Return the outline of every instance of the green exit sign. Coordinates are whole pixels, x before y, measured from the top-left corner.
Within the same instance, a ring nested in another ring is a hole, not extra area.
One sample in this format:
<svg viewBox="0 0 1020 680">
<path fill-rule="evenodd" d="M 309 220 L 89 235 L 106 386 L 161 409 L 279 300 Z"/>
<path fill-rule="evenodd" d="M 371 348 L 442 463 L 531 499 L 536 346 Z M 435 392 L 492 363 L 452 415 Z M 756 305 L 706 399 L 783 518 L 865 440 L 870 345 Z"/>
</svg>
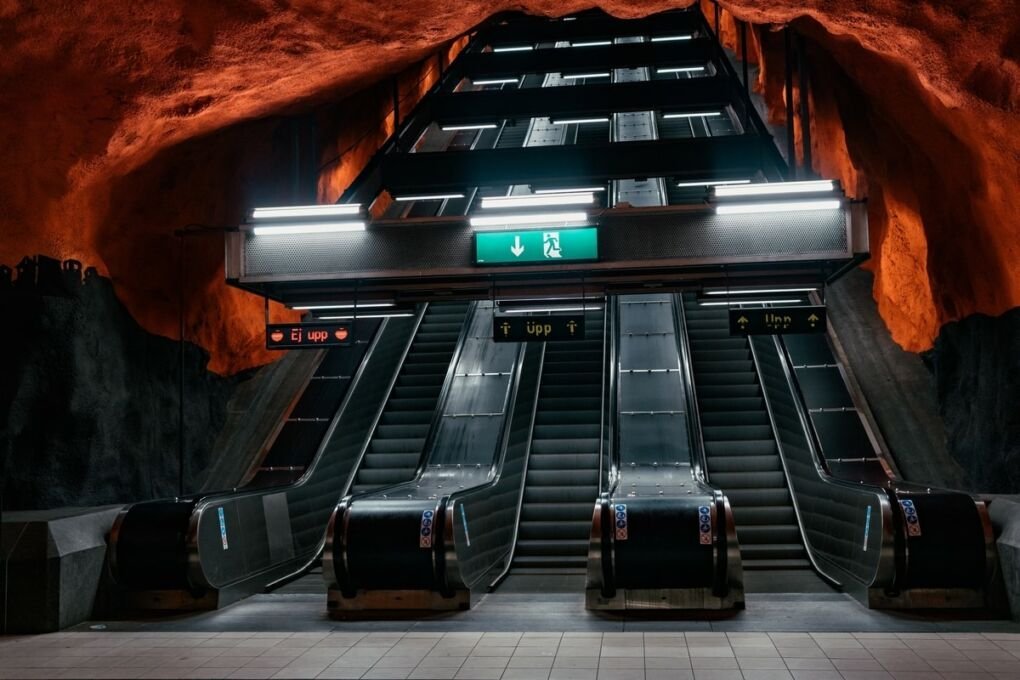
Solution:
<svg viewBox="0 0 1020 680">
<path fill-rule="evenodd" d="M 598 231 L 596 227 L 566 229 L 540 228 L 516 231 L 475 232 L 475 263 L 488 265 L 525 263 L 530 264 L 540 263 L 551 264 L 598 259 Z"/>
</svg>

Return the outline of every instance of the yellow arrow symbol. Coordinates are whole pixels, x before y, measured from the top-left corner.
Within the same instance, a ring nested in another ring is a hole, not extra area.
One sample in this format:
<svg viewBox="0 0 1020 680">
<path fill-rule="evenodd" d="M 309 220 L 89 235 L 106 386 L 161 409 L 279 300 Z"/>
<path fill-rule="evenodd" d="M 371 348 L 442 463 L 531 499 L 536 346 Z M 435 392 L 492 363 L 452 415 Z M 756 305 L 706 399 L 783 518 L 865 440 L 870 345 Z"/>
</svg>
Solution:
<svg viewBox="0 0 1020 680">
<path fill-rule="evenodd" d="M 817 322 L 819 319 L 815 314 L 811 314 L 808 318 L 809 321 L 813 322 Z"/>
<path fill-rule="evenodd" d="M 742 316 L 737 319 L 737 323 L 741 325 L 741 326 L 745 325 L 750 322 L 749 321 L 745 316 Z"/>
</svg>

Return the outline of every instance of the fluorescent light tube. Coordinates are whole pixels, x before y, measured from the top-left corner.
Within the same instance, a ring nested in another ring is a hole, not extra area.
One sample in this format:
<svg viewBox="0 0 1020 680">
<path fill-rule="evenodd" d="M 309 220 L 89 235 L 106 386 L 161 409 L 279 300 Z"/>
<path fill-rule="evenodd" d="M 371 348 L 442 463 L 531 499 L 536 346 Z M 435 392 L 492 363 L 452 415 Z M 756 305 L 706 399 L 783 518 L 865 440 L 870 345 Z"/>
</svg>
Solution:
<svg viewBox="0 0 1020 680">
<path fill-rule="evenodd" d="M 594 201 L 594 193 L 577 193 L 546 194 L 530 195 L 522 195 L 503 197 L 483 197 L 481 203 L 481 209 L 515 208 L 584 205 L 591 205 Z"/>
<path fill-rule="evenodd" d="M 707 68 L 703 66 L 693 66 L 691 67 L 674 67 L 656 68 L 656 74 L 685 73 L 703 72 Z"/>
<path fill-rule="evenodd" d="M 363 231 L 367 228 L 364 221 L 347 221 L 345 222 L 320 222 L 292 223 L 255 226 L 252 232 L 257 236 L 313 234 Z"/>
<path fill-rule="evenodd" d="M 580 124 L 588 124 L 609 123 L 609 117 L 592 117 L 588 118 L 578 118 L 556 119 L 550 119 L 551 124 L 557 125 Z"/>
<path fill-rule="evenodd" d="M 484 129 L 495 129 L 499 126 L 495 123 L 480 123 L 478 124 L 443 125 L 440 126 L 443 131 L 481 130 Z"/>
<path fill-rule="evenodd" d="M 728 301 L 722 301 L 702 302 L 698 303 L 702 306 L 732 306 L 750 304 L 789 304 L 802 302 L 802 300 L 798 298 L 794 299 L 784 299 L 762 300 Z"/>
<path fill-rule="evenodd" d="M 319 310 L 342 309 L 379 308 L 395 307 L 395 302 L 365 302 L 355 304 L 351 303 L 337 304 L 311 305 L 303 305 L 293 306 L 292 309 L 299 310 L 306 310 L 310 311 Z"/>
<path fill-rule="evenodd" d="M 592 73 L 570 74 L 562 74 L 562 78 L 571 80 L 575 79 L 596 78 L 603 78 L 610 77 L 610 72 L 590 72 Z"/>
<path fill-rule="evenodd" d="M 797 201 L 764 203 L 716 205 L 716 215 L 759 213 L 805 211 L 822 210 L 832 210 L 837 209 L 841 206 L 841 202 L 836 199 L 829 200 Z"/>
<path fill-rule="evenodd" d="M 831 191 L 835 189 L 835 183 L 831 180 L 812 180 L 810 181 L 763 183 L 758 183 L 740 187 L 719 187 L 714 192 L 716 197 L 734 197 L 774 195 Z"/>
<path fill-rule="evenodd" d="M 809 288 L 786 288 L 758 289 L 754 290 L 750 289 L 719 290 L 711 291 L 704 291 L 708 295 L 751 295 L 785 293 L 805 293 L 817 291 L 817 287 Z"/>
<path fill-rule="evenodd" d="M 498 313 L 509 314 L 513 314 L 534 313 L 539 312 L 543 313 L 566 312 L 599 311 L 603 308 L 603 304 L 593 304 L 593 305 L 566 307 L 530 307 L 507 309 L 501 309 Z"/>
<path fill-rule="evenodd" d="M 463 193 L 446 193 L 444 194 L 428 194 L 401 196 L 394 197 L 395 202 L 429 201 L 430 200 L 459 199 L 466 197 Z"/>
<path fill-rule="evenodd" d="M 572 21 L 576 20 L 576 17 L 570 16 L 566 17 L 562 17 L 561 21 Z"/>
<path fill-rule="evenodd" d="M 676 186 L 681 188 L 702 187 L 725 185 L 732 185 L 749 184 L 751 180 L 749 179 L 737 179 L 733 180 L 708 180 L 685 182 L 679 182 Z"/>
<path fill-rule="evenodd" d="M 715 117 L 723 115 L 720 111 L 710 111 L 706 112 L 675 113 L 669 113 L 663 114 L 663 119 L 681 119 L 701 117 Z"/>
<path fill-rule="evenodd" d="M 659 42 L 667 42 L 682 41 L 691 40 L 694 36 L 687 34 L 689 35 L 654 36 L 656 37 L 652 37 L 650 41 L 654 43 Z"/>
<path fill-rule="evenodd" d="M 291 206 L 256 208 L 252 214 L 252 220 L 268 220 L 301 217 L 331 217 L 355 215 L 360 214 L 361 204 L 323 204 L 321 205 Z"/>
<path fill-rule="evenodd" d="M 383 312 L 363 314 L 350 314 L 316 317 L 316 320 L 341 320 L 362 319 L 385 318 L 396 318 L 409 317 L 413 316 L 413 312 L 395 311 L 393 312 Z"/>
<path fill-rule="evenodd" d="M 612 45 L 612 41 L 608 40 L 598 40 L 600 41 L 571 42 L 571 47 L 582 47 L 603 46 L 607 46 Z"/>
<path fill-rule="evenodd" d="M 492 50 L 494 53 L 515 52 L 527 51 L 531 51 L 535 48 L 531 45 L 520 45 L 516 46 L 509 46 L 493 47 Z"/>
<path fill-rule="evenodd" d="M 588 214 L 582 211 L 567 212 L 518 214 L 486 216 L 474 216 L 470 218 L 470 226 L 475 227 L 514 225 L 535 225 L 539 226 L 546 225 L 551 226 L 567 222 L 584 222 L 588 220 Z"/>
<path fill-rule="evenodd" d="M 565 188 L 535 189 L 534 194 L 557 194 L 561 193 L 598 192 L 605 192 L 605 186 L 592 186 L 590 187 Z"/>
<path fill-rule="evenodd" d="M 495 79 L 472 80 L 472 84 L 481 86 L 486 85 L 509 84 L 519 84 L 519 78 L 493 78 Z"/>
</svg>

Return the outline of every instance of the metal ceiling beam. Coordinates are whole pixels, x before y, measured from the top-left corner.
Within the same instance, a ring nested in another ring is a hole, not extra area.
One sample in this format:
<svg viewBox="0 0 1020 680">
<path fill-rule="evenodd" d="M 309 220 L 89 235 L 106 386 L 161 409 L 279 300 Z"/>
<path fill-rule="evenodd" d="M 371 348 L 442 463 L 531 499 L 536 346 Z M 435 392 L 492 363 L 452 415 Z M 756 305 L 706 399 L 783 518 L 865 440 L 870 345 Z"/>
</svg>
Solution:
<svg viewBox="0 0 1020 680">
<path fill-rule="evenodd" d="M 381 162 L 381 183 L 392 193 L 415 193 L 421 191 L 459 190 L 465 187 L 539 183 L 561 183 L 641 177 L 671 176 L 695 179 L 711 176 L 746 173 L 769 167 L 766 146 L 772 140 L 751 135 L 728 137 L 610 143 L 580 146 L 513 148 L 437 153 L 403 153 L 386 155 Z M 358 196 L 359 200 L 370 200 L 375 196 Z"/>
<path fill-rule="evenodd" d="M 467 92 L 433 95 L 421 113 L 438 123 L 463 123 L 539 117 L 584 117 L 626 111 L 657 111 L 661 110 L 692 111 L 708 108 L 719 110 L 729 105 L 732 99 L 731 85 L 722 78 L 709 77 L 677 81 L 652 81 L 566 86 L 561 87 Z"/>
<path fill-rule="evenodd" d="M 508 52 L 500 53 L 484 52 L 462 53 L 452 67 L 463 77 L 482 77 L 599 69 L 630 68 L 652 65 L 703 65 L 711 59 L 713 53 L 710 38 L 699 38 L 691 41 L 659 43 L 632 43 L 600 47 L 547 49 L 524 52 Z"/>
</svg>

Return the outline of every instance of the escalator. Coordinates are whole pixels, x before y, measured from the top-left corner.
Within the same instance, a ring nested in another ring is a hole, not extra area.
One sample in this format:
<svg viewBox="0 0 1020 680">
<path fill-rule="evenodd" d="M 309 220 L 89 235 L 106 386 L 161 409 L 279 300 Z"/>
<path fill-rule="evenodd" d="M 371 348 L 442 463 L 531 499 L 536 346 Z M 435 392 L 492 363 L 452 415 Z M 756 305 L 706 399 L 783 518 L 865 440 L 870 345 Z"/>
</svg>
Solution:
<svg viewBox="0 0 1020 680">
<path fill-rule="evenodd" d="M 547 344 L 526 476 L 524 495 L 512 567 L 515 572 L 554 572 L 583 573 L 586 564 L 593 503 L 598 495 L 604 352 L 604 311 L 588 311 L 585 316 L 585 341 Z"/>
<path fill-rule="evenodd" d="M 807 577 L 813 568 L 803 543 L 795 511 L 747 339 L 730 335 L 727 308 L 701 306 L 691 293 L 683 297 L 709 480 L 714 486 L 724 491 L 733 509 L 744 570 L 799 570 Z"/>
<path fill-rule="evenodd" d="M 428 307 L 358 469 L 351 493 L 358 494 L 369 492 L 377 488 L 400 483 L 411 479 L 415 474 L 447 371 L 456 348 L 470 303 L 464 302 L 434 303 Z"/>
</svg>

